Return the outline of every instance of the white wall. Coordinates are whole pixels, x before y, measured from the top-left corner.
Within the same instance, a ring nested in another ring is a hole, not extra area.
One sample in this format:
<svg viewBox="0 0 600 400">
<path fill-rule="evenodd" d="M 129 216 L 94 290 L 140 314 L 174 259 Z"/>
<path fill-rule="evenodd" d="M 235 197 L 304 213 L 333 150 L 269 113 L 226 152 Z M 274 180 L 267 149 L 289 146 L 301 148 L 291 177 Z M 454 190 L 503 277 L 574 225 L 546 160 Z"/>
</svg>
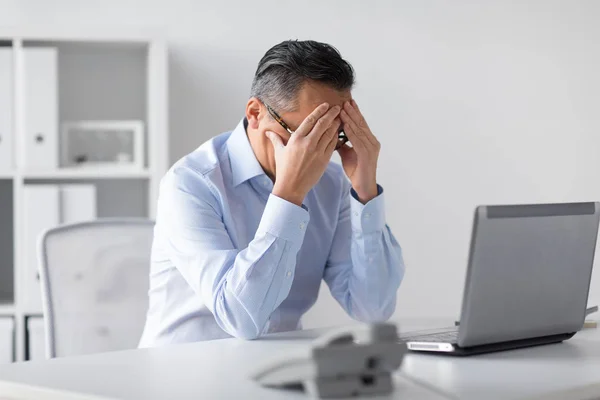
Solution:
<svg viewBox="0 0 600 400">
<path fill-rule="evenodd" d="M 481 203 L 543 202 L 600 199 L 600 7 L 600 1 L 549 0 L 529 1 L 451 1 L 439 0 L 383 1 L 337 0 L 321 1 L 151 1 L 115 0 L 93 1 L 63 0 L 0 0 L 0 25 L 63 23 L 67 24 L 165 27 L 171 45 L 171 157 L 175 160 L 215 134 L 233 128 L 240 119 L 257 62 L 269 46 L 288 38 L 313 39 L 333 43 L 356 68 L 359 83 L 354 94 L 383 145 L 379 177 L 386 190 L 388 220 L 404 248 L 408 271 L 398 299 L 397 316 L 454 317 L 459 311 L 473 207 Z M 305 326 L 326 325 L 346 320 L 325 289 L 316 308 L 306 317 Z M 600 301 L 600 274 L 596 274 L 591 297 Z"/>
</svg>

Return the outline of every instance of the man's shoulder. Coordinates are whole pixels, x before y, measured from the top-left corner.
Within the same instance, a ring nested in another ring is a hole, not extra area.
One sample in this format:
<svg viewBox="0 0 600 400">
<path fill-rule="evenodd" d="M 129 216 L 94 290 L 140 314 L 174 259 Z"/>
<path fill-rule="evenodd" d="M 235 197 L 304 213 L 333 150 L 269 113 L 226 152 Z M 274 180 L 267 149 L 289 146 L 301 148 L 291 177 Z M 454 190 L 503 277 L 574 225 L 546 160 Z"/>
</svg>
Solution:
<svg viewBox="0 0 600 400">
<path fill-rule="evenodd" d="M 226 144 L 231 132 L 226 132 L 216 136 L 205 142 L 193 151 L 180 159 L 174 164 L 171 170 L 188 169 L 194 171 L 200 175 L 206 175 L 215 169 L 219 168 L 226 152 Z"/>
<path fill-rule="evenodd" d="M 200 194 L 197 192 L 210 191 L 211 193 L 214 188 L 210 183 L 212 176 L 220 170 L 223 160 L 226 159 L 226 144 L 231 132 L 225 132 L 208 140 L 192 152 L 183 157 L 173 164 L 162 180 L 162 186 L 166 186 L 183 190 L 191 193 Z"/>
</svg>

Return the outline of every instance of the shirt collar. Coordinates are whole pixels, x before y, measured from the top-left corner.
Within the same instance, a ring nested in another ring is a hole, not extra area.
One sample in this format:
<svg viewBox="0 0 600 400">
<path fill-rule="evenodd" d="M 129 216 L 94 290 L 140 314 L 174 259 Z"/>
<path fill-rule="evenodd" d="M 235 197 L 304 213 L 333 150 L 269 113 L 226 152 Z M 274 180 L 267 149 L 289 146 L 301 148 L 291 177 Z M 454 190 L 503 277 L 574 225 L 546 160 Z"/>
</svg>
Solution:
<svg viewBox="0 0 600 400">
<path fill-rule="evenodd" d="M 236 186 L 256 176 L 263 175 L 264 172 L 258 161 L 250 144 L 246 131 L 248 123 L 245 117 L 232 132 L 227 140 L 227 144 L 232 174 L 233 185 Z"/>
</svg>

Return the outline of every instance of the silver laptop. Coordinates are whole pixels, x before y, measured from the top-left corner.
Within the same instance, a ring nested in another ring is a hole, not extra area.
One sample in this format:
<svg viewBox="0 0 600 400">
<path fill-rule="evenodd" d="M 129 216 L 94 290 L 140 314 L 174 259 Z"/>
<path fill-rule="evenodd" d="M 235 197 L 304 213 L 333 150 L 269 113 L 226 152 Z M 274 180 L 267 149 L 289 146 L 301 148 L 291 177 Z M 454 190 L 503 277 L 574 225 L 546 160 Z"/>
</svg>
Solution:
<svg viewBox="0 0 600 400">
<path fill-rule="evenodd" d="M 570 338 L 583 327 L 600 220 L 600 203 L 580 203 L 494 206 L 481 206 L 476 209 L 459 328 L 408 334 L 402 337 L 411 351 L 440 352 L 456 355 L 469 355 L 560 342 Z"/>
</svg>

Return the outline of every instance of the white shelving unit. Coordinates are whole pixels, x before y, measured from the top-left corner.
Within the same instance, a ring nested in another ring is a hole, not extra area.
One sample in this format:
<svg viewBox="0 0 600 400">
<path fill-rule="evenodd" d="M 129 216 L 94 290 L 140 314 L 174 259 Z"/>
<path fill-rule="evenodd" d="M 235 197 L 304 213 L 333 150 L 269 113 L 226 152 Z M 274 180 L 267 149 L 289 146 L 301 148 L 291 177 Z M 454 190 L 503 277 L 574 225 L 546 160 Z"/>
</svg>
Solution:
<svg viewBox="0 0 600 400">
<path fill-rule="evenodd" d="M 27 355 L 27 318 L 42 317 L 42 309 L 25 307 L 23 299 L 28 295 L 26 277 L 23 272 L 29 247 L 25 235 L 24 222 L 33 215 L 26 209 L 24 192 L 27 186 L 43 185 L 94 184 L 98 217 L 155 217 L 159 181 L 168 168 L 168 55 L 165 41 L 155 32 L 128 31 L 59 27 L 54 28 L 28 27 L 0 27 L 0 49 L 11 53 L 10 133 L 13 158 L 9 168 L 0 168 L 0 316 L 14 316 L 16 361 L 24 361 Z M 28 166 L 26 139 L 32 116 L 27 114 L 28 88 L 25 57 L 29 48 L 48 48 L 56 50 L 57 98 L 55 130 L 60 133 L 60 125 L 67 121 L 92 120 L 98 121 L 141 120 L 144 125 L 144 165 L 140 168 L 115 166 L 103 168 L 43 168 Z"/>
<path fill-rule="evenodd" d="M 67 180 L 70 179 L 74 180 L 85 179 L 149 179 L 152 175 L 151 171 L 147 169 L 141 170 L 121 170 L 117 168 L 113 169 L 105 169 L 99 170 L 89 169 L 75 169 L 63 168 L 60 170 L 47 171 L 41 170 L 35 171 L 24 171 L 21 176 L 25 179 L 63 179 Z"/>
</svg>

